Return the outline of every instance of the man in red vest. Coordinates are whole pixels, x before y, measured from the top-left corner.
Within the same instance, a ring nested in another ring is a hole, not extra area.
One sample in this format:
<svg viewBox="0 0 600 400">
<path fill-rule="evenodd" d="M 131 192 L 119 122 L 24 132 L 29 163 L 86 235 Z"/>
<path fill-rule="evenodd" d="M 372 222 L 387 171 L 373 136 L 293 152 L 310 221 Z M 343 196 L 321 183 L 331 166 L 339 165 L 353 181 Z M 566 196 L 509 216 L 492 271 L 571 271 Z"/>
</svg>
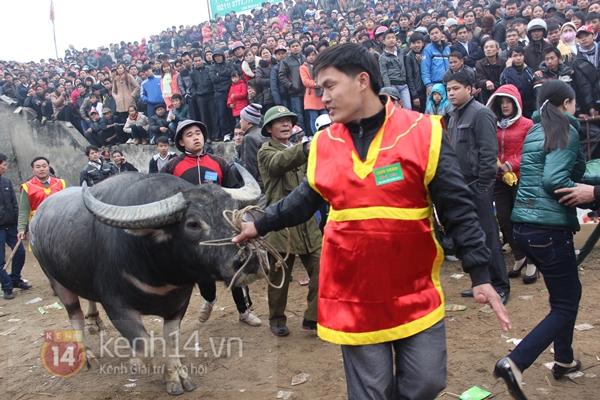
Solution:
<svg viewBox="0 0 600 400">
<path fill-rule="evenodd" d="M 388 96 L 378 97 L 381 79 L 377 62 L 367 49 L 357 44 L 343 44 L 330 47 L 321 52 L 314 64 L 314 76 L 324 92 L 322 99 L 333 122 L 329 128 L 315 135 L 309 153 L 307 179 L 284 199 L 266 209 L 266 216 L 253 223 L 245 223 L 242 233 L 232 240 L 239 242 L 309 220 L 324 201 L 328 201 L 331 208 L 324 234 L 319 278 L 317 332 L 322 339 L 342 346 L 349 399 L 394 398 L 421 400 L 434 399 L 445 388 L 446 356 L 443 295 L 439 278 L 439 269 L 445 255 L 435 238 L 432 208 L 434 204 L 447 234 L 455 240 L 464 269 L 471 277 L 475 299 L 481 303 L 489 303 L 496 313 L 503 331 L 511 328 L 507 313 L 499 296 L 491 285 L 488 267 L 490 257 L 468 188 L 461 173 L 456 156 L 443 132 L 440 118 L 394 107 Z"/>
<path fill-rule="evenodd" d="M 41 202 L 51 195 L 66 188 L 66 184 L 64 180 L 55 177 L 51 175 L 49 161 L 47 158 L 41 156 L 33 159 L 31 163 L 33 177 L 29 180 L 21 185 L 20 202 L 18 222 L 18 238 L 24 241 L 26 232 L 29 222 L 35 213 Z"/>
</svg>

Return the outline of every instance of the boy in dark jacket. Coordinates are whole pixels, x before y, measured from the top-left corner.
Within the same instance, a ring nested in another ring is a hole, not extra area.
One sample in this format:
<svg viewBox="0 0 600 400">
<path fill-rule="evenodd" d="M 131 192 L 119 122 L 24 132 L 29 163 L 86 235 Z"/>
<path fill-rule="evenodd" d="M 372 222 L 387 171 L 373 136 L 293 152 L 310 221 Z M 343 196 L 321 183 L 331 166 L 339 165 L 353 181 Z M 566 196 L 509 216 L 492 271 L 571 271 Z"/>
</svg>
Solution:
<svg viewBox="0 0 600 400">
<path fill-rule="evenodd" d="M 154 106 L 155 113 L 156 114 L 149 118 L 149 131 L 151 138 L 151 143 L 155 142 L 157 138 L 162 136 L 167 137 L 169 142 L 171 142 L 175 132 L 169 129 L 169 123 L 166 116 L 166 106 L 163 104 L 158 104 Z"/>
<path fill-rule="evenodd" d="M 165 136 L 159 136 L 156 140 L 156 145 L 158 150 L 158 154 L 154 155 L 151 159 L 149 163 L 149 173 L 157 173 L 173 158 L 177 156 L 175 152 L 169 152 L 169 139 Z"/>
<path fill-rule="evenodd" d="M 407 77 L 407 82 L 411 97 L 412 109 L 419 112 L 424 112 L 426 100 L 426 89 L 421 78 L 421 72 L 420 68 L 421 54 L 424 43 L 422 34 L 418 32 L 411 34 L 409 45 L 411 51 L 405 55 L 405 62 Z"/>
</svg>

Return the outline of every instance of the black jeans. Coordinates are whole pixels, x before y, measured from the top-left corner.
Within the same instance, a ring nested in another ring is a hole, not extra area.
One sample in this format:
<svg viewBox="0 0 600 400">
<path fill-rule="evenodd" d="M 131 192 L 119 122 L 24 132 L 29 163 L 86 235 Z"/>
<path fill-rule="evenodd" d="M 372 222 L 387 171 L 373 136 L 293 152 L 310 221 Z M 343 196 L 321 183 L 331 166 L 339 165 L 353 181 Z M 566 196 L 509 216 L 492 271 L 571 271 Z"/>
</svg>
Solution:
<svg viewBox="0 0 600 400">
<path fill-rule="evenodd" d="M 511 214 L 513 209 L 518 189 L 518 185 L 511 186 L 501 181 L 496 180 L 494 188 L 494 198 L 497 216 L 505 241 L 509 243 L 514 255 L 515 260 L 520 260 L 525 257 L 523 253 L 517 245 L 513 236 L 513 226 L 511 218 Z"/>
<path fill-rule="evenodd" d="M 509 356 L 521 371 L 527 369 L 550 344 L 554 341 L 555 361 L 563 363 L 571 363 L 574 359 L 572 346 L 573 332 L 582 291 L 574 248 L 572 232 L 563 230 L 549 230 L 521 224 L 514 223 L 514 236 L 517 243 L 528 258 L 533 262 L 543 275 L 545 283 L 549 293 L 550 312 L 519 344 Z"/>
<path fill-rule="evenodd" d="M 239 313 L 245 312 L 252 304 L 249 294 L 249 289 L 246 285 L 243 288 L 239 287 L 233 287 L 231 291 L 234 302 Z M 213 280 L 205 280 L 207 281 L 197 282 L 200 292 L 201 296 L 207 301 L 212 302 L 216 299 L 216 282 Z"/>
</svg>

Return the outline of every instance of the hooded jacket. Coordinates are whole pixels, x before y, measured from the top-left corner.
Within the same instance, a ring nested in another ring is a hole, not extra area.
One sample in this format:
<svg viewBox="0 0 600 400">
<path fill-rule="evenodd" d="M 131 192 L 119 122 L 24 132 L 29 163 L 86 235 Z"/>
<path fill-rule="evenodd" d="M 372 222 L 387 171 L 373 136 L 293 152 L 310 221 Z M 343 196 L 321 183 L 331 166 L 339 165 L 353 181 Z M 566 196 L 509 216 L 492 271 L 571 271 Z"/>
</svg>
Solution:
<svg viewBox="0 0 600 400">
<path fill-rule="evenodd" d="M 434 115 L 443 116 L 447 115 L 452 107 L 447 97 L 446 90 L 444 84 L 434 84 L 431 92 L 427 99 L 426 105 L 426 109 L 425 113 Z M 433 97 L 434 93 L 438 93 L 442 96 L 442 100 L 440 102 L 436 107 Z"/>
<path fill-rule="evenodd" d="M 218 49 L 213 52 L 213 61 L 215 56 L 221 55 L 224 62 L 218 63 L 215 60 L 214 64 L 209 67 L 209 75 L 216 93 L 228 93 L 231 85 L 231 75 L 235 68 L 233 64 L 225 61 L 225 56 L 223 50 Z"/>
<path fill-rule="evenodd" d="M 520 175 L 521 158 L 523 143 L 527 134 L 533 125 L 533 121 L 522 116 L 523 106 L 520 92 L 514 85 L 508 84 L 500 87 L 490 98 L 486 106 L 490 109 L 495 112 L 493 105 L 496 99 L 502 97 L 509 97 L 513 102 L 517 110 L 516 115 L 506 121 L 500 120 L 497 121 L 498 159 L 501 164 L 506 163 L 511 171 L 519 177 Z M 502 181 L 502 175 L 497 173 L 496 180 Z"/>
<path fill-rule="evenodd" d="M 421 74 L 423 82 L 426 88 L 431 86 L 436 83 L 442 83 L 444 73 L 450 68 L 448 59 L 451 51 L 447 44 L 442 40 L 443 51 L 438 50 L 440 49 L 433 43 L 431 43 L 424 48 L 422 52 L 421 65 Z"/>
</svg>

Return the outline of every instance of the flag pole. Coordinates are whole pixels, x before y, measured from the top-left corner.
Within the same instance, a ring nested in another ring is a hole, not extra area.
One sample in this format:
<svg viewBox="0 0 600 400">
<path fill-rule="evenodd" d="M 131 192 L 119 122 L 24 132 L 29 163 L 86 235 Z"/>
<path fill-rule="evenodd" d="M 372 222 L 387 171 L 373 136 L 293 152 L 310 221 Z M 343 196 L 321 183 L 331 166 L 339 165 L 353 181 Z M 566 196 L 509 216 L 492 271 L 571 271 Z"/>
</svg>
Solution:
<svg viewBox="0 0 600 400">
<path fill-rule="evenodd" d="M 58 55 L 56 39 L 55 28 L 54 20 L 52 20 L 53 30 L 53 34 L 54 40 L 55 52 L 56 58 L 58 61 Z"/>
</svg>

